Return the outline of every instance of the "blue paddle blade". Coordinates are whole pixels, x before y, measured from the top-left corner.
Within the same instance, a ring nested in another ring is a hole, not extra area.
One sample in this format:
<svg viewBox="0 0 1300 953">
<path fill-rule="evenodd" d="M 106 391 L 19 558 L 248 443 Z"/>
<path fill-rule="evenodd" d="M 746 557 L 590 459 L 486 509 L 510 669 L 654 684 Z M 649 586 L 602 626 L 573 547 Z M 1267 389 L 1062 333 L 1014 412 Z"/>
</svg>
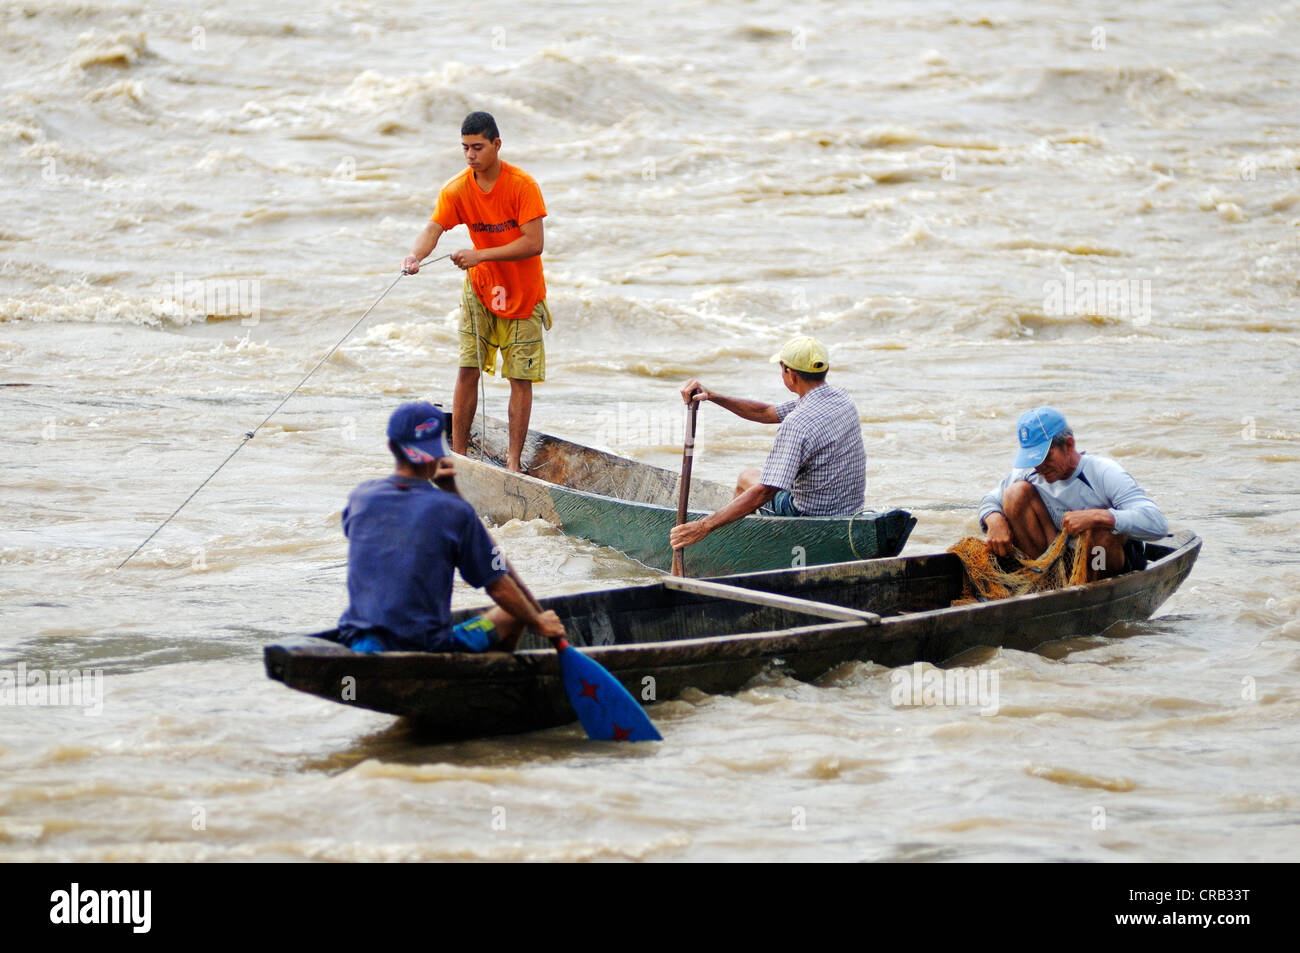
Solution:
<svg viewBox="0 0 1300 953">
<path fill-rule="evenodd" d="M 567 646 L 558 651 L 563 681 L 570 700 L 589 739 L 634 741 L 662 740 L 661 736 L 637 701 L 611 674 L 594 660 Z"/>
</svg>

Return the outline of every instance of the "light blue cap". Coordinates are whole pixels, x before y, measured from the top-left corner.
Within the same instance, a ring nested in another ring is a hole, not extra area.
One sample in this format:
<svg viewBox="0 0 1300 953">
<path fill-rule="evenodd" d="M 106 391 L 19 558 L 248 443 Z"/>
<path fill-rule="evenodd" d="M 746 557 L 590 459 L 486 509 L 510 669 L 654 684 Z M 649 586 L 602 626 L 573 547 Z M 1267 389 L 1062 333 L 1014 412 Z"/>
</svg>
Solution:
<svg viewBox="0 0 1300 953">
<path fill-rule="evenodd" d="M 1049 452 L 1052 439 L 1069 428 L 1064 416 L 1054 408 L 1049 406 L 1043 406 L 1022 414 L 1018 424 L 1018 436 L 1020 448 L 1015 457 L 1014 468 L 1032 468 L 1041 464 Z"/>
</svg>

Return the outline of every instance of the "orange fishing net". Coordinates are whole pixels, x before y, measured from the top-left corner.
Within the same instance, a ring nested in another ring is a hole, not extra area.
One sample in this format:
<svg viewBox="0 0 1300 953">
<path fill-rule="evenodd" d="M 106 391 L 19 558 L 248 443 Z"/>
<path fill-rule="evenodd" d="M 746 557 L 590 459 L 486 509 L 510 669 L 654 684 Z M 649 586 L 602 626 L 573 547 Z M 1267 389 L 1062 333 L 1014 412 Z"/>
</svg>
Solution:
<svg viewBox="0 0 1300 953">
<path fill-rule="evenodd" d="M 979 601 L 1001 599 L 1032 592 L 1052 590 L 1089 582 L 1088 559 L 1079 557 L 1080 544 L 1079 537 L 1071 537 L 1062 530 L 1041 557 L 1029 561 L 1016 558 L 1019 568 L 1009 571 L 1003 569 L 983 538 L 973 536 L 965 537 L 948 550 L 962 561 L 965 571 L 962 595 L 951 604 L 961 605 Z"/>
</svg>

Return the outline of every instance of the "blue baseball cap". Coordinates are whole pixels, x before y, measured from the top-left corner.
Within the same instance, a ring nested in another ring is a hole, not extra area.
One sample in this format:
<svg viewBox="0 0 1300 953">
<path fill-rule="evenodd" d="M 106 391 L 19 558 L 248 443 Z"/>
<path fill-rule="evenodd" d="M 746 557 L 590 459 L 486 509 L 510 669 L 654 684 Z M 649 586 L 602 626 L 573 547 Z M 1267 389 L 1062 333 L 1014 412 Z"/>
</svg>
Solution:
<svg viewBox="0 0 1300 953">
<path fill-rule="evenodd" d="M 1018 425 L 1019 450 L 1013 464 L 1015 468 L 1033 468 L 1041 464 L 1048 454 L 1052 439 L 1069 428 L 1063 415 L 1053 407 L 1043 406 L 1027 412 L 1021 416 Z"/>
<path fill-rule="evenodd" d="M 399 446 L 410 461 L 415 464 L 428 463 L 450 455 L 445 441 L 446 417 L 439 408 L 429 402 L 422 401 L 404 404 L 398 407 L 390 418 L 387 431 L 388 438 Z"/>
</svg>

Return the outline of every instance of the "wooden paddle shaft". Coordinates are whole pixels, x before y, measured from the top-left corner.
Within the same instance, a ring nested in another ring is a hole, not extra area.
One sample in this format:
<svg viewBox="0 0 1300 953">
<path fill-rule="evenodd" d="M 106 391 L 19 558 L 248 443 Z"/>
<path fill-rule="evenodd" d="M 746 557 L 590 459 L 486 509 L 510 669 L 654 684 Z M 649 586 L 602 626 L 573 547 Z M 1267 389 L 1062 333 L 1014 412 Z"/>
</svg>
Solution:
<svg viewBox="0 0 1300 953">
<path fill-rule="evenodd" d="M 687 407 L 686 426 L 676 525 L 681 525 L 686 522 L 688 507 L 695 438 L 696 418 L 700 403 L 692 398 Z M 675 549 L 673 555 L 672 575 L 684 576 L 684 567 L 683 550 Z"/>
</svg>

